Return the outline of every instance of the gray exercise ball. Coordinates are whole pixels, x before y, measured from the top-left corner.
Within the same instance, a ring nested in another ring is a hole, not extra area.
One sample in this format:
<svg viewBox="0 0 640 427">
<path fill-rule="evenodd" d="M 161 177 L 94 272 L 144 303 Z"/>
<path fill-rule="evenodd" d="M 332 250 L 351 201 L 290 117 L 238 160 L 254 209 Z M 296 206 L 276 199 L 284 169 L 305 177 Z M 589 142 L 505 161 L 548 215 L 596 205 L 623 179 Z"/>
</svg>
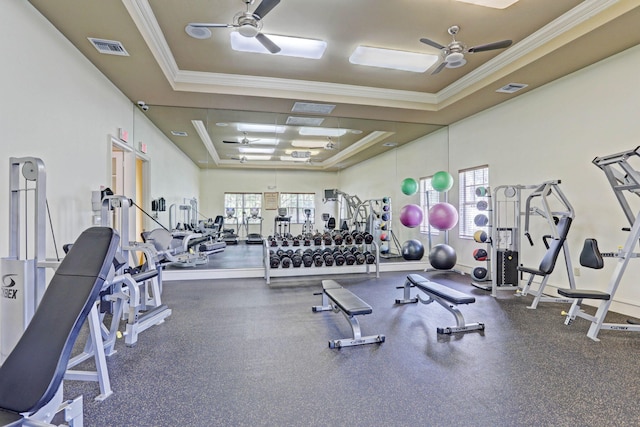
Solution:
<svg viewBox="0 0 640 427">
<path fill-rule="evenodd" d="M 421 260 L 424 255 L 424 246 L 420 240 L 415 239 L 411 239 L 403 243 L 402 249 L 402 255 L 405 260 Z"/>
<path fill-rule="evenodd" d="M 455 250 L 450 246 L 446 244 L 439 244 L 434 246 L 431 250 L 429 254 L 429 260 L 431 265 L 434 269 L 441 270 L 448 270 L 452 269 L 455 265 L 457 261 L 457 256 Z"/>
</svg>

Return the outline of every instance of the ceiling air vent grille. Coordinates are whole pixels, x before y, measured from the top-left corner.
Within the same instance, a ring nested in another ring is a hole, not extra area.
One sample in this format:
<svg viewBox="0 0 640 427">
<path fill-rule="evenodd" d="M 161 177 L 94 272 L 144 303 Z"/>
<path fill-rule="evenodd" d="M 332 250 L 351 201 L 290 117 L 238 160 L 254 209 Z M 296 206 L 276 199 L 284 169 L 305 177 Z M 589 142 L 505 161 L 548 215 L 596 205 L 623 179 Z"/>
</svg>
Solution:
<svg viewBox="0 0 640 427">
<path fill-rule="evenodd" d="M 100 53 L 105 54 L 115 55 L 122 56 L 130 56 L 124 47 L 121 42 L 117 41 L 101 39 L 93 38 L 88 38 L 89 40 Z"/>
<path fill-rule="evenodd" d="M 496 92 L 501 93 L 510 93 L 508 94 L 514 93 L 528 86 L 527 84 L 513 83 L 511 83 L 504 86 L 497 90 L 496 91 Z"/>
</svg>

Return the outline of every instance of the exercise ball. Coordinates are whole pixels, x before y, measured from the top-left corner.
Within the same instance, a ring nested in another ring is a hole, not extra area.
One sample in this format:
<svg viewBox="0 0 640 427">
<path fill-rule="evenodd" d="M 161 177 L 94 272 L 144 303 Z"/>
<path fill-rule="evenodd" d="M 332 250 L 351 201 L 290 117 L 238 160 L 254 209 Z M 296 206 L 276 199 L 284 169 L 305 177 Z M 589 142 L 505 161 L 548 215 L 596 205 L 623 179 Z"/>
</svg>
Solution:
<svg viewBox="0 0 640 427">
<path fill-rule="evenodd" d="M 389 197 L 385 197 L 387 196 L 383 197 L 382 201 L 386 204 L 387 203 L 389 203 L 389 199 L 390 201 Z"/>
<path fill-rule="evenodd" d="M 385 214 L 382 214 L 381 219 L 384 221 L 388 221 L 389 219 L 389 215 L 387 213 L 383 213 Z"/>
<path fill-rule="evenodd" d="M 486 232 L 482 230 L 479 230 L 474 233 L 474 240 L 479 243 L 484 243 L 487 241 L 488 237 Z"/>
<path fill-rule="evenodd" d="M 483 267 L 475 267 L 472 271 L 472 278 L 476 280 L 485 280 L 487 276 L 487 269 Z"/>
<path fill-rule="evenodd" d="M 439 244 L 434 246 L 431 250 L 429 254 L 429 261 L 431 265 L 434 269 L 441 270 L 448 270 L 452 269 L 455 265 L 457 261 L 457 256 L 455 250 L 450 246 L 446 244 Z"/>
<path fill-rule="evenodd" d="M 385 241 L 389 240 L 388 235 L 386 233 L 382 233 L 381 235 L 380 233 L 380 239 L 381 241 Z"/>
<path fill-rule="evenodd" d="M 433 189 L 440 192 L 444 192 L 448 191 L 452 188 L 454 181 L 452 176 L 449 172 L 443 171 L 439 171 L 432 176 L 431 183 Z"/>
<path fill-rule="evenodd" d="M 478 210 L 483 211 L 487 210 L 488 208 L 488 202 L 485 200 L 481 200 L 477 202 L 476 206 Z"/>
<path fill-rule="evenodd" d="M 429 224 L 439 230 L 450 230 L 458 223 L 458 212 L 454 206 L 445 202 L 435 203 L 429 210 L 428 215 Z"/>
<path fill-rule="evenodd" d="M 383 210 L 384 212 L 388 212 L 390 208 L 391 207 L 387 204 L 383 205 Z"/>
<path fill-rule="evenodd" d="M 402 255 L 405 260 L 421 260 L 424 255 L 424 246 L 420 240 L 415 239 L 411 239 L 403 243 L 402 249 Z"/>
<path fill-rule="evenodd" d="M 488 255 L 487 251 L 484 249 L 480 249 L 475 249 L 473 252 L 473 256 L 475 260 L 480 261 L 484 261 L 487 259 Z"/>
<path fill-rule="evenodd" d="M 382 244 L 380 247 L 380 253 L 385 254 L 389 252 L 389 246 L 386 244 Z"/>
<path fill-rule="evenodd" d="M 413 204 L 408 204 L 401 208 L 400 215 L 400 222 L 405 226 L 409 228 L 413 228 L 418 227 L 422 223 L 423 219 L 423 212 L 421 207 L 417 205 Z"/>
<path fill-rule="evenodd" d="M 488 217 L 486 215 L 482 214 L 479 214 L 474 217 L 474 223 L 476 226 L 483 227 L 487 225 L 489 221 Z"/>
<path fill-rule="evenodd" d="M 411 178 L 407 178 L 402 181 L 401 188 L 402 192 L 406 195 L 411 195 L 415 194 L 418 190 L 418 183 L 415 179 Z"/>
<path fill-rule="evenodd" d="M 487 196 L 488 192 L 487 188 L 485 187 L 479 186 L 481 187 L 477 187 L 475 192 L 476 196 L 483 197 Z"/>
</svg>

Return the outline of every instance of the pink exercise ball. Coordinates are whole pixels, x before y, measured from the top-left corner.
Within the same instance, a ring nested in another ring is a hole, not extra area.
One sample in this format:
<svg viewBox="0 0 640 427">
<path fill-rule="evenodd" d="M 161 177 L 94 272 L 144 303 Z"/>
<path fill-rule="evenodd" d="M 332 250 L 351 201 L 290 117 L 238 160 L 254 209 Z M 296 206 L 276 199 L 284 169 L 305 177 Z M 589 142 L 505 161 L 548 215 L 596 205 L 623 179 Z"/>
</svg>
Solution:
<svg viewBox="0 0 640 427">
<path fill-rule="evenodd" d="M 400 215 L 400 222 L 405 226 L 409 228 L 413 228 L 417 227 L 422 224 L 423 218 L 423 212 L 420 206 L 413 204 L 408 204 L 401 208 Z"/>
<path fill-rule="evenodd" d="M 458 213 L 455 207 L 448 203 L 442 202 L 434 205 L 429 209 L 428 216 L 429 224 L 433 227 L 439 230 L 451 230 L 457 223 L 459 218 Z"/>
</svg>

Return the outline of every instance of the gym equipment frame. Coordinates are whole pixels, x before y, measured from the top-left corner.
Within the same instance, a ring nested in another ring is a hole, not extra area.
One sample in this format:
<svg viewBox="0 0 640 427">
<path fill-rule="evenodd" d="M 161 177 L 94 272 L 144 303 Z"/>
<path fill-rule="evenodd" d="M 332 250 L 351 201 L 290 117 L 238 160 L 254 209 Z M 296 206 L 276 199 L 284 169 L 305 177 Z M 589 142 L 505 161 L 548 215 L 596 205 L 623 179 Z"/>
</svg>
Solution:
<svg viewBox="0 0 640 427">
<path fill-rule="evenodd" d="M 591 249 L 596 257 L 613 257 L 618 259 L 616 266 L 609 281 L 607 292 L 583 289 L 559 289 L 558 294 L 575 299 L 565 319 L 565 325 L 571 325 L 577 316 L 592 322 L 586 336 L 595 341 L 600 341 L 597 337 L 600 329 L 640 332 L 640 325 L 627 323 L 628 324 L 607 323 L 603 322 L 630 260 L 639 257 L 640 254 L 634 252 L 640 238 L 640 212 L 634 214 L 627 198 L 630 194 L 640 196 L 640 173 L 629 164 L 629 160 L 640 158 L 640 145 L 634 149 L 610 155 L 595 158 L 592 163 L 603 171 L 631 227 L 625 245 L 617 252 L 600 254 L 596 245 L 592 245 Z M 584 299 L 592 299 L 600 301 L 595 315 L 586 314 L 580 307 Z M 582 263 L 585 267 L 599 268 L 599 265 L 593 266 Z"/>
</svg>

